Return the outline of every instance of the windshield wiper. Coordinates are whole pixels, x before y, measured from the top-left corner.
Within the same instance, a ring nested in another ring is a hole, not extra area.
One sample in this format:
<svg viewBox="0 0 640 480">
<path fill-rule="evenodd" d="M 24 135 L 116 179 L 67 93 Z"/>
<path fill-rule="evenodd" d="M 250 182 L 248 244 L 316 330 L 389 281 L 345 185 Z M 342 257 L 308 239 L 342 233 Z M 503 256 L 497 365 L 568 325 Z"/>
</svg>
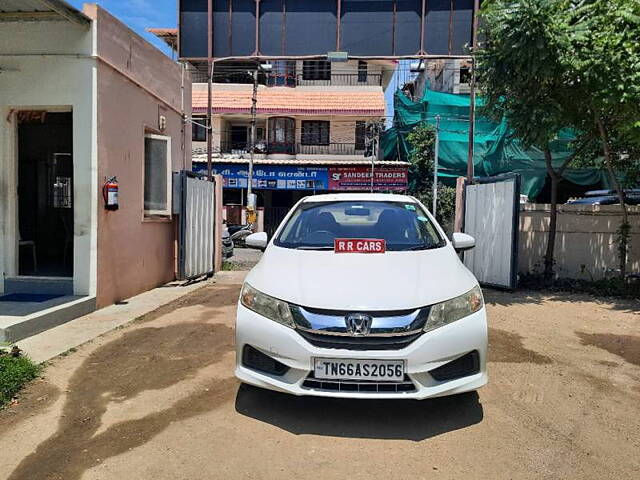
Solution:
<svg viewBox="0 0 640 480">
<path fill-rule="evenodd" d="M 332 250 L 335 248 L 332 246 L 306 246 L 302 245 L 304 246 L 299 246 L 295 247 L 295 249 L 304 250 Z"/>
<path fill-rule="evenodd" d="M 428 250 L 432 249 L 439 248 L 443 245 L 439 244 L 431 245 L 422 244 L 424 245 L 416 245 L 405 248 L 400 249 L 397 251 L 409 251 L 424 250 Z"/>
</svg>

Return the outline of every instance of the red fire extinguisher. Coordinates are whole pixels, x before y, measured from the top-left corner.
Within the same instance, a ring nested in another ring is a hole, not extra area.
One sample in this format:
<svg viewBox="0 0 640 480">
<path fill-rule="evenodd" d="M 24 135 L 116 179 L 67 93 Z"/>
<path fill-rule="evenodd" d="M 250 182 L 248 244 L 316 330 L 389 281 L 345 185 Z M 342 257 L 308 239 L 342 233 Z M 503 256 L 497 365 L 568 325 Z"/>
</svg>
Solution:
<svg viewBox="0 0 640 480">
<path fill-rule="evenodd" d="M 118 210 L 119 206 L 118 201 L 118 193 L 119 185 L 118 187 L 117 177 L 113 176 L 107 180 L 103 186 L 102 192 L 106 210 L 111 210 L 113 211 Z"/>
</svg>

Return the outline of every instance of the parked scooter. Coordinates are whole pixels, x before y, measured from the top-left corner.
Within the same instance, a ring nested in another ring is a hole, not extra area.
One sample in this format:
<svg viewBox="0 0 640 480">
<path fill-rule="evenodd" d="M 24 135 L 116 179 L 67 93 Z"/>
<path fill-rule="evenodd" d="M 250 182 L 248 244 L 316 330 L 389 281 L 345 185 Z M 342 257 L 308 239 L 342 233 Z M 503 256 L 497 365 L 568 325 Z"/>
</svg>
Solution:
<svg viewBox="0 0 640 480">
<path fill-rule="evenodd" d="M 254 232 L 253 225 L 251 224 L 246 224 L 244 225 L 228 225 L 227 227 L 231 236 L 234 246 L 239 247 L 244 247 L 246 237 Z"/>
</svg>

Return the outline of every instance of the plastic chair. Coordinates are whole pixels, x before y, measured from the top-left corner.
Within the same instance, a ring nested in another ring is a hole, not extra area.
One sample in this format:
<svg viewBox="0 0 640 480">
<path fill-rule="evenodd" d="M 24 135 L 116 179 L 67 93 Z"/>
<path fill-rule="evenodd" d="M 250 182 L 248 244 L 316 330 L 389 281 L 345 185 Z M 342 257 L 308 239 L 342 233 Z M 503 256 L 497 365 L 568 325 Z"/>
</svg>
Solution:
<svg viewBox="0 0 640 480">
<path fill-rule="evenodd" d="M 33 265 L 34 272 L 37 272 L 37 264 L 36 245 L 34 240 L 24 240 L 22 239 L 20 233 L 19 235 L 19 248 L 24 247 L 31 247 L 32 251 Z"/>
</svg>

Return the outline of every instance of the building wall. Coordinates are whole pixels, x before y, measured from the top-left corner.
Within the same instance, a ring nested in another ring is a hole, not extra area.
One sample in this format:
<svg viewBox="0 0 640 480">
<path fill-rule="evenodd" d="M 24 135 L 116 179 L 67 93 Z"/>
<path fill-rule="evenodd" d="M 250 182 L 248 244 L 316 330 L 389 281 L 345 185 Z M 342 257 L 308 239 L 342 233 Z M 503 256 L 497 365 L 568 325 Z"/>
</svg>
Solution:
<svg viewBox="0 0 640 480">
<path fill-rule="evenodd" d="M 622 218 L 619 206 L 559 205 L 559 212 L 555 250 L 556 272 L 559 277 L 582 279 L 600 279 L 611 274 L 620 266 L 617 254 L 617 231 Z M 520 213 L 519 252 L 519 273 L 541 273 L 544 267 L 543 260 L 546 248 L 549 223 L 549 205 L 541 204 L 524 205 Z M 640 271 L 640 207 L 629 207 L 629 221 L 632 227 L 627 269 L 631 273 Z"/>
<path fill-rule="evenodd" d="M 96 81 L 96 61 L 91 56 L 94 30 L 64 21 L 45 21 L 41 22 L 5 22 L 0 28 L 0 66 L 5 71 L 0 76 L 0 274 L 7 278 L 17 275 L 17 244 L 18 240 L 16 122 L 13 112 L 23 109 L 64 110 L 73 112 L 74 224 L 74 260 L 73 283 L 74 293 L 80 295 L 94 295 L 96 288 L 96 264 L 95 259 L 96 243 L 97 153 L 95 149 L 96 127 L 95 99 L 92 87 Z M 4 290 L 0 276 L 0 293 Z"/>
<path fill-rule="evenodd" d="M 97 283 L 98 287 L 97 304 L 101 307 L 132 296 L 174 279 L 176 268 L 176 218 L 144 218 L 144 136 L 146 132 L 170 136 L 172 171 L 191 168 L 191 131 L 188 127 L 184 136 L 181 118 L 181 68 L 106 12 L 94 6 L 86 6 L 86 13 L 97 20 L 97 51 L 100 58 L 97 68 L 98 150 L 97 184 L 101 187 L 107 177 L 118 176 L 120 210 L 110 212 L 104 209 L 100 192 L 97 196 L 98 228 Z M 190 82 L 187 78 L 185 94 L 187 111 L 190 107 Z M 166 131 L 160 131 L 159 114 L 166 117 Z"/>
<path fill-rule="evenodd" d="M 367 82 L 357 82 L 358 64 L 358 60 L 350 60 L 346 62 L 335 62 L 331 64 L 331 85 L 376 86 L 381 85 L 381 83 L 387 81 L 387 77 L 382 75 L 384 71 L 382 65 L 371 62 L 367 62 Z M 311 80 L 305 80 L 302 78 L 304 61 L 296 61 L 296 74 L 299 79 L 299 85 L 304 86 L 321 86 L 326 84 L 327 80 L 321 80 L 317 81 Z"/>
</svg>

